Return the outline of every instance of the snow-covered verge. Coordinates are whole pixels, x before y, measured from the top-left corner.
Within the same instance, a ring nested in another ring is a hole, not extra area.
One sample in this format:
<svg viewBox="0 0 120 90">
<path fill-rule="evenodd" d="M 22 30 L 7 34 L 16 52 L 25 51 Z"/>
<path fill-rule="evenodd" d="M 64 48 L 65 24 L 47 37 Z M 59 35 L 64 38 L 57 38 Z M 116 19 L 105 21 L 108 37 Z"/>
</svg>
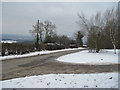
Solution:
<svg viewBox="0 0 120 90">
<path fill-rule="evenodd" d="M 51 74 L 45 75 L 33 76 L 21 78 L 18 78 L 9 80 L 1 81 L 0 83 L 2 83 L 2 88 L 118 88 L 118 74 L 117 72 L 114 72 L 110 73 L 103 73 L 87 74 Z"/>
<path fill-rule="evenodd" d="M 14 55 L 4 56 L 2 57 L 1 55 L 0 60 L 2 60 L 10 59 L 17 58 L 26 57 L 38 55 L 45 54 L 53 53 L 58 52 L 65 51 L 74 50 L 81 49 L 85 49 L 81 47 L 78 48 L 73 48 L 65 49 L 57 50 L 47 51 L 49 50 L 42 51 L 38 51 L 25 54 L 21 55 Z"/>
<path fill-rule="evenodd" d="M 114 64 L 118 64 L 118 51 L 117 49 L 117 54 L 114 54 L 114 50 L 109 49 L 111 50 L 105 49 L 101 51 L 99 52 L 101 53 L 94 53 L 88 52 L 88 50 L 83 51 L 75 53 L 62 56 L 56 59 L 59 61 L 73 63 L 85 64 L 94 65 L 103 65 Z"/>
</svg>

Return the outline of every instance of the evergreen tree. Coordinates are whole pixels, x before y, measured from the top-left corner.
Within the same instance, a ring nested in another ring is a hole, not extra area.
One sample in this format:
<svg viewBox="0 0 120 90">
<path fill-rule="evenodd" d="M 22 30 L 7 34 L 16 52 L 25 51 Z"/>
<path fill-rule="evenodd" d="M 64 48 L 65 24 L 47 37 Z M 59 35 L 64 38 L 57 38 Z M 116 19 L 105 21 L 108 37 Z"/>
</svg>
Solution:
<svg viewBox="0 0 120 90">
<path fill-rule="evenodd" d="M 81 46 L 83 46 L 83 43 L 82 38 L 85 36 L 80 32 L 82 31 L 77 31 L 76 36 L 76 43 L 78 47 Z"/>
</svg>

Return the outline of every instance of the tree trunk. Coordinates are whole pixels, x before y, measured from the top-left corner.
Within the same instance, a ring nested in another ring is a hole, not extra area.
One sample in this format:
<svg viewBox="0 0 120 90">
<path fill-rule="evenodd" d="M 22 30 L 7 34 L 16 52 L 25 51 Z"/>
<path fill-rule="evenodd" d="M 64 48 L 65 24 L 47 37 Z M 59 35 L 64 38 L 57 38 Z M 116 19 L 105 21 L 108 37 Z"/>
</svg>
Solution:
<svg viewBox="0 0 120 90">
<path fill-rule="evenodd" d="M 114 54 L 116 54 L 116 45 L 114 43 L 113 47 L 114 45 Z"/>
<path fill-rule="evenodd" d="M 37 32 L 37 35 L 35 45 L 37 50 L 38 50 L 39 44 L 39 37 Z"/>
<path fill-rule="evenodd" d="M 99 49 L 100 50 L 98 42 L 99 42 L 98 39 L 98 37 L 96 37 L 96 52 L 99 53 Z"/>
<path fill-rule="evenodd" d="M 99 49 L 100 50 L 97 44 L 96 47 L 96 52 L 99 53 Z"/>
<path fill-rule="evenodd" d="M 37 25 L 37 29 L 36 42 L 36 48 L 38 51 L 39 45 L 39 21 L 38 19 Z"/>
</svg>

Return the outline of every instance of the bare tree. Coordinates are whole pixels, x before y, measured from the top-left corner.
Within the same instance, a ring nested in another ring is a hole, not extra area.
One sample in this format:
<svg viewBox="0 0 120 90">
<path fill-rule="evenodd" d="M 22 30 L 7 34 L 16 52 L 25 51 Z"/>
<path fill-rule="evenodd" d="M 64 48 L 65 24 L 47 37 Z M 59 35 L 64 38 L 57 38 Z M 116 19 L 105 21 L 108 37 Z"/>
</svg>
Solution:
<svg viewBox="0 0 120 90">
<path fill-rule="evenodd" d="M 35 45 L 38 50 L 39 44 L 39 20 L 38 20 L 36 25 L 34 26 L 33 24 L 34 31 L 33 29 L 33 33 L 36 33 L 36 38 Z"/>
<path fill-rule="evenodd" d="M 77 21 L 77 23 L 80 27 L 82 29 L 79 29 L 83 31 L 81 32 L 85 32 L 83 33 L 88 34 L 88 32 L 90 29 L 90 23 L 88 19 L 87 19 L 83 13 L 79 14 L 78 15 L 79 21 Z"/>
<path fill-rule="evenodd" d="M 36 49 L 44 49 L 44 42 L 45 42 L 49 41 L 50 43 L 55 33 L 55 31 L 56 27 L 54 23 L 53 25 L 51 21 L 45 21 L 44 23 L 39 21 L 39 19 L 36 24 L 37 25 L 33 25 L 33 27 L 34 29 L 29 32 L 32 33 L 35 37 L 35 45 Z"/>
<path fill-rule="evenodd" d="M 92 38 L 89 40 L 93 40 L 91 42 L 93 41 L 94 43 L 95 49 L 96 47 L 96 52 L 98 53 L 100 49 L 99 44 L 100 39 L 101 37 L 101 33 L 104 27 L 103 24 L 104 26 L 103 21 L 101 14 L 102 13 L 97 12 L 99 13 L 96 13 L 96 15 L 91 17 L 89 20 L 85 18 L 84 14 L 80 14 L 82 15 L 78 14 L 79 19 L 78 23 L 81 27 L 81 30 L 85 30 L 84 31 L 86 34 L 87 35 L 91 36 L 87 38 Z M 90 41 L 89 42 L 90 44 Z"/>
<path fill-rule="evenodd" d="M 56 25 L 54 23 L 53 25 L 51 21 L 45 21 L 44 25 L 45 33 L 45 38 L 46 40 L 48 36 L 53 36 L 56 28 Z"/>
<path fill-rule="evenodd" d="M 91 49 L 91 43 L 93 45 L 92 48 L 94 48 L 95 47 L 97 53 L 100 51 L 101 37 L 102 36 L 100 30 L 99 32 L 100 28 L 96 26 L 91 27 L 91 30 L 90 30 L 88 35 L 90 36 L 88 36 L 89 42 L 88 41 L 89 45 L 88 45 Z M 90 42 L 90 40 L 91 40 L 91 41 Z M 93 46 L 94 46 L 94 47 L 93 47 Z"/>
<path fill-rule="evenodd" d="M 39 48 L 39 44 L 42 43 L 43 38 L 42 40 L 43 36 L 44 26 L 42 22 L 39 22 L 39 19 L 36 24 L 37 25 L 33 25 L 33 27 L 34 29 L 30 31 L 34 36 L 35 34 L 35 46 L 37 50 Z"/>
<path fill-rule="evenodd" d="M 111 40 L 112 44 L 114 48 L 114 52 L 116 55 L 116 50 L 118 42 L 118 9 L 112 8 L 111 10 L 107 10 L 105 13 L 106 26 L 109 31 L 109 36 Z"/>
</svg>

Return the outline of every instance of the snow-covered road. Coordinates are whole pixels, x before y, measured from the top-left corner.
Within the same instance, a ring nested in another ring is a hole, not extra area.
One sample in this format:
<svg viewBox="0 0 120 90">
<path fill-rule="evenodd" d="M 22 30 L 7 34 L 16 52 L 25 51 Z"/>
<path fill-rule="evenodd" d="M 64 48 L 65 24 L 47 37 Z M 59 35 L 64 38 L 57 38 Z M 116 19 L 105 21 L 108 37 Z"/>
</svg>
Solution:
<svg viewBox="0 0 120 90">
<path fill-rule="evenodd" d="M 77 48 L 71 48 L 58 50 L 54 50 L 48 51 L 50 50 L 38 51 L 29 53 L 21 55 L 14 55 L 4 56 L 2 57 L 1 55 L 0 60 L 12 59 L 15 58 L 27 57 L 34 56 L 38 55 L 47 54 L 58 52 L 66 51 L 73 50 L 86 49 L 84 48 L 81 47 Z"/>
</svg>

